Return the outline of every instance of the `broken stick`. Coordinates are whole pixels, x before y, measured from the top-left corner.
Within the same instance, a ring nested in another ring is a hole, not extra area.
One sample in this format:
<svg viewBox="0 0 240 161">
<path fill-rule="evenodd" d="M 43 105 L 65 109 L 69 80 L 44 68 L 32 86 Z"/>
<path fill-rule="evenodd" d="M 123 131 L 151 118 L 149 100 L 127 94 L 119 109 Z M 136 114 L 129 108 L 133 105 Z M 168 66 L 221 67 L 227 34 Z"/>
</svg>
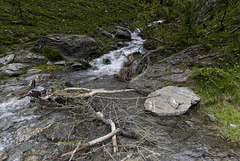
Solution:
<svg viewBox="0 0 240 161">
<path fill-rule="evenodd" d="M 121 131 L 121 129 L 119 128 L 110 133 L 104 136 L 97 139 L 93 140 L 89 142 L 85 145 L 84 145 L 81 147 L 72 151 L 65 153 L 61 155 L 62 157 L 70 155 L 73 155 L 71 154 L 82 150 L 88 147 L 92 146 L 101 142 L 115 135 Z"/>
</svg>

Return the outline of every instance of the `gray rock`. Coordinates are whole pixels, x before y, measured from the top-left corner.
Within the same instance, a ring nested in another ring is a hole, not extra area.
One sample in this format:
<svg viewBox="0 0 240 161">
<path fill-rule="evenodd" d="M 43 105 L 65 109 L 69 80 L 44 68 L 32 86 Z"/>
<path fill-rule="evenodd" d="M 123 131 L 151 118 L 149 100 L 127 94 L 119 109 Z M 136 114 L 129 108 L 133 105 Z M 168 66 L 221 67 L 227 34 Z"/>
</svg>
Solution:
<svg viewBox="0 0 240 161">
<path fill-rule="evenodd" d="M 13 149 L 11 153 L 10 152 L 8 160 L 11 161 L 22 161 L 23 159 L 23 150 L 19 149 L 15 148 L 17 149 Z"/>
<path fill-rule="evenodd" d="M 151 67 L 147 69 L 139 75 L 130 81 L 129 86 L 131 88 L 133 88 L 142 93 L 147 93 L 158 89 L 164 86 L 164 82 L 166 81 L 177 82 L 182 82 L 187 81 L 187 80 L 192 74 L 192 72 L 189 67 L 190 67 L 194 64 L 196 64 L 198 57 L 198 46 L 192 46 L 180 52 L 169 57 L 163 59 L 157 62 Z"/>
<path fill-rule="evenodd" d="M 4 67 L 0 68 L 0 73 L 3 74 L 10 76 L 17 76 L 21 74 L 22 74 L 22 72 L 23 68 L 28 67 L 28 65 L 19 63 L 11 63 L 13 64 L 9 64 L 6 66 L 2 66 Z"/>
<path fill-rule="evenodd" d="M 0 151 L 0 161 L 5 161 L 8 157 L 7 153 L 6 153 L 2 151 Z"/>
<path fill-rule="evenodd" d="M 208 116 L 210 121 L 215 122 L 217 121 L 217 119 L 214 115 L 210 114 Z"/>
<path fill-rule="evenodd" d="M 9 54 L 11 55 L 8 55 L 0 59 L 0 64 L 1 64 L 5 65 L 9 63 L 14 59 L 15 55 L 13 54 Z"/>
<path fill-rule="evenodd" d="M 58 61 L 60 62 L 56 62 L 53 64 L 62 66 L 66 65 L 66 61 Z"/>
<path fill-rule="evenodd" d="M 15 62 L 19 63 L 34 64 L 43 64 L 47 62 L 47 58 L 46 57 L 42 55 L 36 54 L 30 51 L 30 49 L 23 49 L 25 50 L 21 50 L 15 53 L 16 55 L 14 59 Z"/>
<path fill-rule="evenodd" d="M 40 161 L 39 157 L 35 155 L 32 155 L 27 157 L 26 156 L 25 161 Z"/>
<path fill-rule="evenodd" d="M 106 58 L 102 60 L 103 64 L 107 64 L 105 65 L 110 64 L 111 64 L 111 60 L 108 58 Z"/>
<path fill-rule="evenodd" d="M 111 38 L 114 36 L 112 34 L 106 31 L 102 31 L 100 34 L 103 36 Z"/>
<path fill-rule="evenodd" d="M 115 37 L 117 38 L 131 40 L 131 34 L 130 30 L 124 27 L 118 26 L 116 26 L 114 30 Z"/>
<path fill-rule="evenodd" d="M 166 76 L 162 77 L 162 80 L 170 81 L 175 82 L 183 82 L 187 80 L 191 75 L 192 71 L 188 69 L 184 71 L 184 70 L 177 68 L 180 70 L 175 70 L 171 72 L 172 73 Z M 183 71 L 181 72 L 176 72 L 178 71 Z"/>
<path fill-rule="evenodd" d="M 148 94 L 153 91 L 161 88 L 165 86 L 165 83 L 161 81 L 152 79 L 147 79 L 145 76 L 146 72 L 147 74 L 149 70 L 145 70 L 143 73 L 137 76 L 130 81 L 128 85 L 131 88 L 133 88 L 140 93 L 144 94 Z"/>
<path fill-rule="evenodd" d="M 27 74 L 36 74 L 42 72 L 42 70 L 36 69 L 29 69 L 27 72 Z"/>
<path fill-rule="evenodd" d="M 76 58 L 88 58 L 93 55 L 96 54 L 97 48 L 98 50 L 97 42 L 92 38 L 85 35 L 47 35 L 39 40 L 35 45 L 35 47 L 39 48 L 41 51 L 45 45 L 50 45 L 55 47 L 65 56 Z"/>
<path fill-rule="evenodd" d="M 153 92 L 148 95 L 149 98 L 145 101 L 145 108 L 155 113 L 160 116 L 180 115 L 186 112 L 192 105 L 197 104 L 197 102 L 201 100 L 200 99 L 191 89 L 185 87 L 167 86 L 168 87 L 164 87 L 161 89 Z"/>
<path fill-rule="evenodd" d="M 53 141 L 58 141 L 62 140 L 62 141 L 66 139 L 68 137 L 69 133 L 69 132 L 71 129 L 73 125 L 67 124 L 61 124 L 59 125 L 53 125 L 50 127 L 46 129 L 44 129 L 43 133 L 47 138 L 52 140 Z"/>
<path fill-rule="evenodd" d="M 25 78 L 25 81 L 28 86 L 32 83 L 33 80 L 35 80 L 35 83 L 38 85 L 42 83 L 40 82 L 44 82 L 48 80 L 52 77 L 50 74 L 35 74 L 31 76 Z"/>
<path fill-rule="evenodd" d="M 72 63 L 71 66 L 73 69 L 78 70 L 83 70 L 88 68 L 91 67 L 91 66 L 88 61 L 84 59 L 80 59 L 79 61 L 75 62 Z"/>
</svg>

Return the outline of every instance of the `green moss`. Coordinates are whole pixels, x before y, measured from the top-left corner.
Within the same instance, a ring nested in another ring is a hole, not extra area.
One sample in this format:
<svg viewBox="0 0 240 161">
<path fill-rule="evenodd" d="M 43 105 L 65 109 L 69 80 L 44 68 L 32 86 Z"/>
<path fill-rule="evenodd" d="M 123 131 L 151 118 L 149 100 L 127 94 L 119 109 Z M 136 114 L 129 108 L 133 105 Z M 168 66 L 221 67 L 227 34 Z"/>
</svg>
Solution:
<svg viewBox="0 0 240 161">
<path fill-rule="evenodd" d="M 0 79 L 4 85 L 7 81 L 8 80 L 11 78 L 9 76 L 2 74 L 0 74 Z"/>
<path fill-rule="evenodd" d="M 45 47 L 44 45 L 43 52 L 42 54 L 51 61 L 56 61 L 63 60 L 63 55 L 62 57 L 61 52 L 58 51 L 55 47 L 48 45 L 46 45 Z"/>
<path fill-rule="evenodd" d="M 33 69 L 37 69 L 49 72 L 55 70 L 59 69 L 60 67 L 60 66 L 52 64 L 42 64 L 44 65 L 40 65 L 36 67 L 33 67 Z"/>
</svg>

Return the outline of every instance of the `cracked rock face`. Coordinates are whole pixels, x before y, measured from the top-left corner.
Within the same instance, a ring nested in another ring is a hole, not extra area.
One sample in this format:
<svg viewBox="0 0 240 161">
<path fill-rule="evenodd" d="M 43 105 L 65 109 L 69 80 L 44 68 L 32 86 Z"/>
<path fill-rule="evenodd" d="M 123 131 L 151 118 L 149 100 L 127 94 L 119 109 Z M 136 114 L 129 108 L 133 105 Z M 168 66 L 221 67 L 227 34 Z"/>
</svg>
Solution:
<svg viewBox="0 0 240 161">
<path fill-rule="evenodd" d="M 191 89 L 184 87 L 168 86 L 161 89 L 157 90 L 153 92 L 148 95 L 149 98 L 146 100 L 144 105 L 146 109 L 151 111 L 151 112 L 155 113 L 160 116 L 164 116 L 179 115 L 184 114 L 192 105 L 197 104 L 200 100 L 200 99 Z"/>
</svg>

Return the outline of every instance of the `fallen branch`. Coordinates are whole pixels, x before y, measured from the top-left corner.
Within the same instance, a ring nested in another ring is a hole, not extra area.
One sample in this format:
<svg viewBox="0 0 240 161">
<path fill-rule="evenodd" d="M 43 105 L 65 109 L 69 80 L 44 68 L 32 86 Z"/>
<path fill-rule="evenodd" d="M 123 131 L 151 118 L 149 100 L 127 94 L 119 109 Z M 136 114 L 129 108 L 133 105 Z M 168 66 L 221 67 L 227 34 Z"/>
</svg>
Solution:
<svg viewBox="0 0 240 161">
<path fill-rule="evenodd" d="M 113 145 L 113 152 L 116 153 L 117 151 L 117 144 L 116 135 L 113 135 L 112 139 Z M 116 130 L 116 127 L 114 122 L 110 119 L 109 118 L 109 123 L 111 126 L 111 128 L 112 132 Z"/>
<path fill-rule="evenodd" d="M 131 152 L 130 154 L 126 156 L 126 157 L 121 160 L 122 161 L 126 161 L 132 157 L 132 156 Z"/>
<path fill-rule="evenodd" d="M 240 29 L 240 26 L 236 28 L 229 33 L 232 34 L 238 30 Z"/>
<path fill-rule="evenodd" d="M 93 140 L 89 142 L 85 145 L 84 145 L 81 147 L 69 152 L 62 154 L 61 157 L 68 156 L 68 155 L 72 155 L 72 154 L 80 151 L 86 148 L 94 145 L 106 140 L 120 132 L 122 130 L 119 128 L 110 133 L 104 136 L 97 139 Z"/>
<path fill-rule="evenodd" d="M 134 89 L 115 90 L 96 89 L 79 88 L 66 88 L 62 90 L 58 90 L 51 94 L 47 96 L 43 97 L 40 98 L 43 100 L 53 99 L 54 100 L 60 96 L 69 97 L 68 95 L 69 95 L 66 91 L 78 91 L 89 92 L 87 93 L 79 94 L 74 97 L 78 98 L 82 98 L 91 97 L 95 95 L 95 94 L 106 93 L 116 93 L 123 92 L 134 91 Z M 65 90 L 66 93 L 64 93 Z"/>
</svg>

